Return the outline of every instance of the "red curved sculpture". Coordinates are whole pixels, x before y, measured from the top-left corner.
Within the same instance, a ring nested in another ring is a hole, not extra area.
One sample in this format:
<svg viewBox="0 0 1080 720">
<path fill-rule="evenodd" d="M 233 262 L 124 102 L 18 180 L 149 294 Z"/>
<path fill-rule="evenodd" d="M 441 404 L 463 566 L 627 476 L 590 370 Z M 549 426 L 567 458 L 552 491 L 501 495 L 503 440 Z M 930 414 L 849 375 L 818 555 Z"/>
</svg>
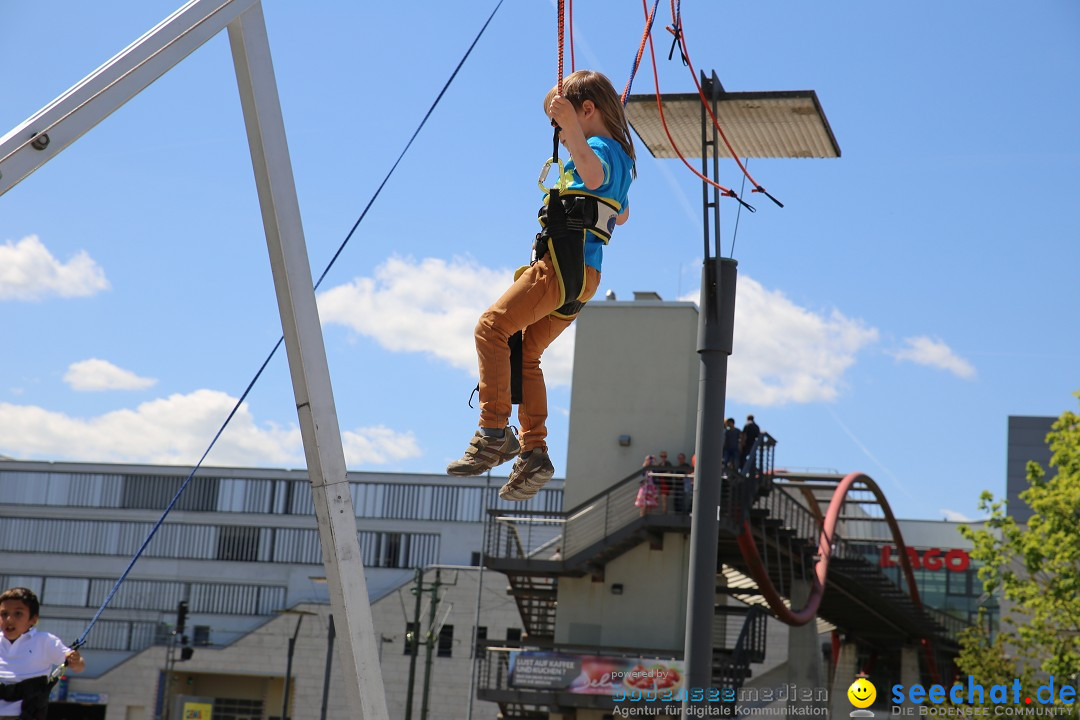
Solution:
<svg viewBox="0 0 1080 720">
<path fill-rule="evenodd" d="M 822 522 L 817 549 L 819 559 L 815 565 L 812 589 L 804 607 L 796 611 L 787 606 L 769 577 L 755 543 L 748 520 L 744 520 L 737 541 L 741 552 L 760 591 L 778 619 L 788 625 L 800 626 L 814 618 L 824 594 L 835 529 L 847 493 L 856 482 L 861 482 L 870 490 L 881 507 L 896 546 L 911 598 L 918 608 L 922 607 L 910 560 L 900 529 L 884 495 L 873 479 L 862 473 L 849 473 L 838 483 Z M 937 682 L 939 677 L 928 637 L 922 638 L 921 642 L 932 679 Z M 816 515 L 820 516 L 820 508 L 814 508 Z"/>
</svg>

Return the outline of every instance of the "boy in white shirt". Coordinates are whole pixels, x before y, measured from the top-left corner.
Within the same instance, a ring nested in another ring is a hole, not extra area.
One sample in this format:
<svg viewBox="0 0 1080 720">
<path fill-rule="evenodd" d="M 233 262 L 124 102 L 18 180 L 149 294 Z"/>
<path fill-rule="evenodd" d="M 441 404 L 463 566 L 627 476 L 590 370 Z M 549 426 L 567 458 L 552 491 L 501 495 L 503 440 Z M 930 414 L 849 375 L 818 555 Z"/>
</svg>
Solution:
<svg viewBox="0 0 1080 720">
<path fill-rule="evenodd" d="M 31 589 L 11 588 L 0 595 L 0 699 L 0 720 L 11 718 L 44 718 L 49 688 L 47 677 L 55 666 L 65 663 L 74 673 L 83 672 L 86 663 L 77 650 L 70 649 L 57 637 L 47 632 L 35 630 L 41 608 L 38 599 Z"/>
</svg>

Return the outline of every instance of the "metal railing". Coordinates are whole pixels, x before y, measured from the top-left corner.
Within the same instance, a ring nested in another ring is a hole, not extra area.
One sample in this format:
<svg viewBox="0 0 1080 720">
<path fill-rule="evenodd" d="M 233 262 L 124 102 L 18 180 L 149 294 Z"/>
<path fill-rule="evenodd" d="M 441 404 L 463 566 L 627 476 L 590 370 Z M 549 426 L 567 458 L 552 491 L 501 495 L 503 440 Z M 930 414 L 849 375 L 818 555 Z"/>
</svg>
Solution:
<svg viewBox="0 0 1080 720">
<path fill-rule="evenodd" d="M 485 554 L 492 558 L 533 559 L 555 559 L 539 550 L 555 543 L 553 539 L 561 530 L 560 559 L 570 559 L 599 546 L 646 515 L 686 516 L 691 509 L 693 473 L 664 472 L 654 467 L 642 467 L 571 509 L 559 513 L 506 509 L 489 509 L 490 522 L 485 543 Z M 774 470 L 776 439 L 764 432 L 756 441 L 737 475 L 730 471 L 720 480 L 723 484 L 721 506 L 731 513 L 753 505 L 768 487 Z M 651 508 L 639 508 L 635 502 L 648 473 L 656 483 L 668 483 L 667 502 Z M 733 491 L 742 495 L 733 496 Z"/>
<path fill-rule="evenodd" d="M 693 473 L 663 472 L 653 467 L 642 467 L 608 488 L 565 512 L 566 526 L 564 533 L 563 554 L 568 558 L 597 545 L 647 514 L 684 515 L 689 512 L 690 500 L 687 491 Z M 665 507 L 639 508 L 636 504 L 638 493 L 646 479 L 646 475 L 650 476 L 654 483 L 667 483 L 669 488 Z"/>
<path fill-rule="evenodd" d="M 717 643 L 716 621 L 714 621 L 714 656 L 712 672 L 713 686 L 732 688 L 736 690 L 741 687 L 750 674 L 750 664 L 763 662 L 765 657 L 766 643 L 767 614 L 763 606 L 755 604 L 746 606 L 722 606 L 724 611 L 721 615 L 744 618 L 730 652 L 726 651 L 729 645 Z"/>
<path fill-rule="evenodd" d="M 488 509 L 489 522 L 485 532 L 484 552 L 487 557 L 522 559 L 530 558 L 541 559 L 551 559 L 559 545 L 565 521 L 561 513 L 521 510 Z"/>
<path fill-rule="evenodd" d="M 519 650 L 522 648 L 494 647 L 482 648 L 478 661 L 478 665 L 476 685 L 478 691 L 491 690 L 502 690 L 509 689 L 509 662 L 510 652 Z"/>
<path fill-rule="evenodd" d="M 945 635 L 954 641 L 958 641 L 960 635 L 972 626 L 968 622 L 944 611 L 928 606 L 924 606 L 924 610 L 940 625 L 944 628 Z"/>
<path fill-rule="evenodd" d="M 570 510 L 559 513 L 548 513 L 536 511 L 493 509 L 488 511 L 491 519 L 485 543 L 485 554 L 491 558 L 532 559 L 570 559 L 598 545 L 647 515 L 686 516 L 689 506 L 689 497 L 686 493 L 687 480 L 693 476 L 685 473 L 663 472 L 641 468 Z M 647 471 L 655 481 L 670 482 L 666 510 L 661 506 L 643 509 L 634 504 L 644 479 Z M 561 545 L 553 540 L 561 531 Z M 555 558 L 553 546 L 559 548 L 559 558 Z M 551 554 L 544 554 L 543 549 L 552 549 Z"/>
<path fill-rule="evenodd" d="M 713 643 L 714 653 L 718 651 L 738 654 L 748 662 L 763 662 L 765 655 L 766 631 L 766 617 L 762 606 L 756 604 L 752 605 L 738 604 L 734 605 L 718 605 L 715 609 L 713 625 Z"/>
</svg>

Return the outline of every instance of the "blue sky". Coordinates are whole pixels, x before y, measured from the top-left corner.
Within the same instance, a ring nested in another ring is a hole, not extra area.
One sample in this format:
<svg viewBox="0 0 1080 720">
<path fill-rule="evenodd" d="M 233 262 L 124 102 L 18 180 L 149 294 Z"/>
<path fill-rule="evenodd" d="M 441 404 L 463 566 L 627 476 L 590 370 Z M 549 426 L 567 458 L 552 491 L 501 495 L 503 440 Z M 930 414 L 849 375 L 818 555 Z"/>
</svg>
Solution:
<svg viewBox="0 0 1080 720">
<path fill-rule="evenodd" d="M 1027 3 L 918 0 L 906 3 L 682 3 L 691 58 L 699 69 L 714 69 L 728 90 L 816 90 L 844 155 L 838 160 L 751 160 L 749 171 L 787 206 L 756 200 L 760 212 L 742 215 L 733 247 L 740 269 L 734 356 L 730 360 L 728 415 L 752 413 L 779 441 L 779 465 L 865 472 L 878 479 L 898 515 L 917 518 L 974 517 L 981 489 L 1004 493 L 1007 416 L 1056 415 L 1076 405 L 1071 393 L 1080 388 L 1080 335 L 1076 330 L 1080 153 L 1080 4 L 1067 0 Z M 222 33 L 0 200 L 0 454 L 27 459 L 194 464 L 281 332 L 227 39 Z M 471 327 L 527 257 L 538 198 L 535 179 L 551 141 L 539 103 L 557 74 L 552 0 L 508 0 L 323 285 L 320 307 L 349 467 L 360 470 L 439 472 L 463 449 L 477 418 L 465 403 L 476 379 Z M 344 3 L 264 1 L 313 272 L 321 273 L 495 3 Z M 176 1 L 57 2 L 44 18 L 36 2 L 6 0 L 0 7 L 0 132 L 5 134 L 176 9 Z M 701 255 L 700 184 L 678 161 L 654 160 L 639 142 L 639 177 L 632 190 L 633 215 L 606 254 L 601 291 L 654 290 L 666 299 L 696 298 Z M 304 464 L 285 358 L 279 354 L 211 455 L 209 463 L 298 467 Z M 602 70 L 622 89 L 644 24 L 638 5 L 578 0 L 574 18 L 576 66 Z M 550 350 L 553 459 L 564 467 L 572 335 Z M 661 91 L 692 92 L 687 69 L 666 59 L 670 35 L 656 28 Z M 736 205 L 727 203 L 722 220 L 725 255 L 731 251 Z M 653 78 L 646 59 L 634 90 L 651 93 Z M 721 180 L 738 188 L 738 168 L 728 160 Z"/>
</svg>

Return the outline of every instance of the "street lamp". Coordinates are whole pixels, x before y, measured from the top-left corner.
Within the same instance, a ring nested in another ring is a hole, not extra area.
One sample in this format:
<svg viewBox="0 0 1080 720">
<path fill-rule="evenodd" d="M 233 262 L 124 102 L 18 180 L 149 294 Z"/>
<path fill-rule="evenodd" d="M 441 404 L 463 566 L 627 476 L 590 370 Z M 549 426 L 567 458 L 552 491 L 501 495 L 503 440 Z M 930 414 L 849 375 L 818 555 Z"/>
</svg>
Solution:
<svg viewBox="0 0 1080 720">
<path fill-rule="evenodd" d="M 732 352 L 737 265 L 733 257 L 723 258 L 720 245 L 720 192 L 714 180 L 719 176 L 719 140 L 713 119 L 722 124 L 735 157 L 839 157 L 840 151 L 814 91 L 728 93 L 713 72 L 710 78 L 701 73 L 701 94 L 709 101 L 706 107 L 697 94 L 664 95 L 660 106 L 655 95 L 629 96 L 625 109 L 628 120 L 655 158 L 695 156 L 702 160 L 702 177 L 706 182 L 712 165 L 713 183 L 703 183 L 704 258 L 699 303 L 699 388 L 696 436 L 696 470 L 691 527 L 684 654 L 686 684 L 691 687 L 707 687 L 712 679 L 712 627 L 715 610 L 718 520 L 712 508 L 719 508 L 722 467 L 717 449 L 723 446 L 723 423 L 726 394 L 727 358 Z M 755 189 L 772 199 L 761 187 Z M 684 711 L 691 705 L 685 700 Z"/>
</svg>

